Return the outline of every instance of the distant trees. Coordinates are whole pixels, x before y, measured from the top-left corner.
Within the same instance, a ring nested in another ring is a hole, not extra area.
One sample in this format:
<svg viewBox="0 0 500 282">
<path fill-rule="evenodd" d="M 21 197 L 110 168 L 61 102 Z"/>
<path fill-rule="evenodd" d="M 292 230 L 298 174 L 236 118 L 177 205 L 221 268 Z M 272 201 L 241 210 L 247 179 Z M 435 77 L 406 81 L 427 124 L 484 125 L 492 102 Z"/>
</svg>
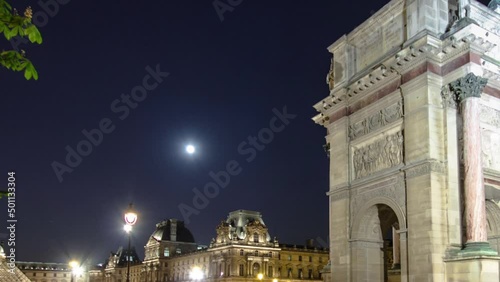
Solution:
<svg viewBox="0 0 500 282">
<path fill-rule="evenodd" d="M 37 27 L 32 22 L 32 11 L 31 7 L 27 7 L 22 15 L 19 15 L 18 11 L 14 9 L 4 0 L 0 0 L 0 34 L 3 33 L 6 39 L 9 40 L 16 36 L 27 37 L 31 43 L 42 44 L 42 37 Z M 24 71 L 24 77 L 28 80 L 32 78 L 36 80 L 38 79 L 38 74 L 35 68 L 29 59 L 26 58 L 24 50 L 16 51 L 18 50 L 2 50 L 0 53 L 0 65 L 10 70 L 17 71 Z"/>
</svg>

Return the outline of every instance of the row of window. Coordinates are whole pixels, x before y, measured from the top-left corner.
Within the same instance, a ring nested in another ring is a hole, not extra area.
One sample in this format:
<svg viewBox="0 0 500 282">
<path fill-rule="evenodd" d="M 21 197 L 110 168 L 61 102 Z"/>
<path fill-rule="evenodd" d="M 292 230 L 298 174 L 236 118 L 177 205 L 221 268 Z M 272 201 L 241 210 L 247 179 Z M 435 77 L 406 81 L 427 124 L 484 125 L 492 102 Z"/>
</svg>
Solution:
<svg viewBox="0 0 500 282">
<path fill-rule="evenodd" d="M 242 248 L 240 251 L 240 256 L 244 256 L 244 251 Z M 256 251 L 252 254 L 255 256 L 259 256 L 259 251 Z M 287 258 L 288 261 L 291 261 L 292 259 L 292 255 L 288 255 Z M 312 256 L 308 256 L 309 263 L 310 262 L 314 261 L 313 260 Z M 299 254 L 298 259 L 299 261 L 303 261 L 303 257 L 300 255 Z M 269 257 L 273 257 L 273 253 L 271 252 L 269 252 L 268 255 Z M 319 257 L 319 262 L 322 263 L 322 257 Z M 278 259 L 281 260 L 281 256 L 282 255 L 278 254 Z"/>
<path fill-rule="evenodd" d="M 47 277 L 47 273 L 38 273 L 40 274 L 44 274 L 42 275 L 40 276 Z M 35 271 L 32 276 L 35 277 L 37 276 L 37 274 Z M 53 277 L 57 277 L 57 273 L 53 273 Z M 65 274 L 62 274 L 62 277 L 67 277 L 67 274 L 63 273 Z"/>
<path fill-rule="evenodd" d="M 256 275 L 261 272 L 260 271 L 260 267 L 258 264 L 254 264 L 253 267 L 251 275 L 255 276 Z M 240 264 L 239 267 L 239 276 L 246 276 L 245 273 L 245 268 L 244 264 Z M 274 277 L 273 266 L 268 266 L 267 272 L 267 276 L 270 277 Z M 307 279 L 311 279 L 315 278 L 313 274 L 313 270 L 308 268 L 307 273 Z M 304 273 L 303 269 L 298 269 L 298 274 L 296 278 L 304 278 Z M 292 277 L 293 275 L 292 268 L 288 268 L 287 271 L 287 278 L 294 278 Z M 278 276 L 280 276 L 282 270 L 281 267 L 278 267 Z M 319 279 L 321 279 L 321 273 L 319 273 Z"/>
</svg>

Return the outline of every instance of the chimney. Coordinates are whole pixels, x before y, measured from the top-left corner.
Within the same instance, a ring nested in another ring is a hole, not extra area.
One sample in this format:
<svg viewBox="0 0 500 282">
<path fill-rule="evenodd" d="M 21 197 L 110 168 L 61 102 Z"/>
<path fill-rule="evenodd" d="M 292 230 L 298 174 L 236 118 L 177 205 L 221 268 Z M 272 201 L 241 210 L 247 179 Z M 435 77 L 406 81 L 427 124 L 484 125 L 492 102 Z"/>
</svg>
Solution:
<svg viewBox="0 0 500 282">
<path fill-rule="evenodd" d="M 177 220 L 175 219 L 170 219 L 170 241 L 176 241 L 177 227 Z"/>
</svg>

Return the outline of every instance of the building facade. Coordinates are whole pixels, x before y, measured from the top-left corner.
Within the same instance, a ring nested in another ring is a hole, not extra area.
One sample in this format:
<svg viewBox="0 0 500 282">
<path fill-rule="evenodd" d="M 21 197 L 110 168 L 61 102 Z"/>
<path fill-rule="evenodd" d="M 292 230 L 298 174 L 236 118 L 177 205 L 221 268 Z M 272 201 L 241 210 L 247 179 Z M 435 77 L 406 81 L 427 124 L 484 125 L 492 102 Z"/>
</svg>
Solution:
<svg viewBox="0 0 500 282">
<path fill-rule="evenodd" d="M 76 274 L 73 273 L 68 263 L 53 263 L 31 262 L 15 262 L 20 271 L 22 271 L 31 282 L 88 282 L 88 274 L 85 270 L 82 273 Z"/>
<path fill-rule="evenodd" d="M 208 246 L 197 245 L 191 232 L 185 227 L 183 222 L 173 219 L 162 221 L 156 225 L 156 229 L 150 237 L 145 247 L 145 258 L 142 264 L 135 264 L 131 266 L 131 282 L 195 281 L 194 273 L 204 281 L 255 281 L 261 275 L 262 281 L 272 281 L 276 279 L 280 281 L 322 281 L 322 275 L 321 271 L 328 261 L 329 256 L 328 249 L 315 247 L 312 241 L 303 246 L 279 244 L 277 239 L 271 237 L 260 213 L 255 211 L 239 210 L 230 213 L 227 219 L 222 221 L 216 228 L 216 236 Z M 106 266 L 103 282 L 125 282 L 126 265 L 111 265 Z M 109 273 L 121 273 L 121 276 L 109 275 Z M 99 277 L 96 272 L 93 277 Z"/>
<path fill-rule="evenodd" d="M 487 7 L 474 0 L 392 0 L 349 34 L 340 38 L 328 48 L 333 57 L 327 80 L 330 92 L 313 107 L 319 112 L 312 120 L 326 128 L 326 145 L 330 158 L 330 184 L 329 191 L 330 219 L 331 281 L 499 281 L 500 187 L 500 2 L 495 0 Z"/>
</svg>

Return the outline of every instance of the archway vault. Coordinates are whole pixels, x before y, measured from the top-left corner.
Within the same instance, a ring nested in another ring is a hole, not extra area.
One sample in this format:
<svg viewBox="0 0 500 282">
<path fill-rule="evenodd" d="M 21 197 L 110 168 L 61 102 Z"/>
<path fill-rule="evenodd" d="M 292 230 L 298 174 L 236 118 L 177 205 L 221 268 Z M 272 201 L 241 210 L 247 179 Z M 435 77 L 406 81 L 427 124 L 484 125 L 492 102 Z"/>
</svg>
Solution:
<svg viewBox="0 0 500 282">
<path fill-rule="evenodd" d="M 400 236 L 406 236 L 406 234 L 400 234 L 406 232 L 406 218 L 402 209 L 393 199 L 386 197 L 375 197 L 363 203 L 362 207 L 354 216 L 350 234 L 350 247 L 351 257 L 350 272 L 354 281 L 393 281 L 396 277 L 396 281 L 401 281 L 401 275 L 407 267 L 406 250 L 406 240 L 401 241 Z"/>
<path fill-rule="evenodd" d="M 385 197 L 376 197 L 369 200 L 363 204 L 361 209 L 354 215 L 350 231 L 350 239 L 352 240 L 361 239 L 359 238 L 369 239 L 360 231 L 366 231 L 367 226 L 372 219 L 373 215 L 378 215 L 378 213 L 369 212 L 373 207 L 377 207 L 377 205 L 384 205 L 390 208 L 395 215 L 397 221 L 399 225 L 397 229 L 406 229 L 406 218 L 405 214 L 400 206 L 393 200 L 389 198 Z"/>
</svg>

